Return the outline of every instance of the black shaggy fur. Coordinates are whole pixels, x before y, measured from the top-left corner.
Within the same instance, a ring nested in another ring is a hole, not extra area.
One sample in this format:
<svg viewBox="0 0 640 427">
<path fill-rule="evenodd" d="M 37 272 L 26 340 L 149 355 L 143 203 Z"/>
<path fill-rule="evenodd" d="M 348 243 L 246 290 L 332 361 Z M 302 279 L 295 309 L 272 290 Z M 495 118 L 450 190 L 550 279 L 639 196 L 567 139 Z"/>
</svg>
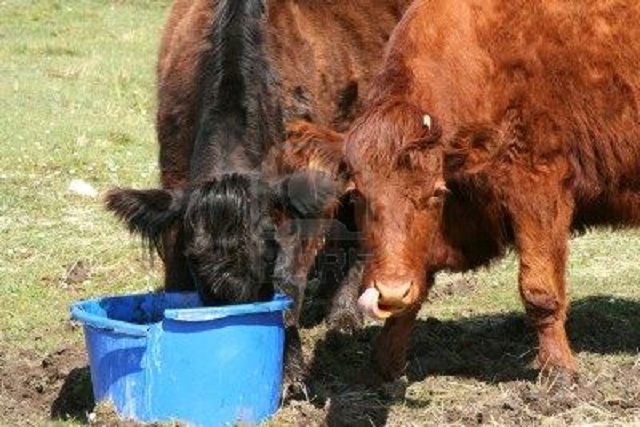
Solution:
<svg viewBox="0 0 640 427">
<path fill-rule="evenodd" d="M 139 234 L 163 255 L 162 244 L 168 233 L 176 233 L 176 250 L 186 257 L 191 283 L 166 283 L 167 290 L 198 289 L 205 304 L 237 303 L 266 300 L 273 296 L 275 264 L 280 247 L 275 237 L 276 222 L 283 217 L 306 218 L 318 216 L 335 197 L 332 177 L 299 173 L 283 178 L 267 177 L 264 170 L 266 161 L 277 142 L 283 140 L 282 114 L 270 67 L 264 51 L 264 7 L 261 0 L 224 0 L 217 3 L 216 17 L 208 41 L 214 48 L 208 49 L 202 70 L 202 91 L 198 130 L 191 162 L 189 186 L 181 190 L 144 190 L 114 189 L 106 197 L 106 207 L 127 223 L 131 231 Z"/>
<path fill-rule="evenodd" d="M 248 175 L 230 174 L 196 187 L 191 193 L 185 214 L 184 227 L 186 240 L 189 244 L 185 252 L 197 286 L 207 304 L 232 301 L 243 302 L 270 299 L 273 295 L 273 272 L 278 250 L 278 245 L 275 239 L 275 225 L 270 215 L 275 203 L 270 191 L 260 180 L 252 180 Z"/>
<path fill-rule="evenodd" d="M 222 173 L 233 172 L 252 172 L 260 169 L 269 151 L 283 134 L 283 118 L 277 95 L 274 91 L 273 76 L 264 51 L 264 7 L 261 0 L 226 0 L 219 3 L 209 42 L 214 46 L 204 60 L 203 92 L 201 114 L 191 165 L 190 181 L 200 182 Z"/>
</svg>

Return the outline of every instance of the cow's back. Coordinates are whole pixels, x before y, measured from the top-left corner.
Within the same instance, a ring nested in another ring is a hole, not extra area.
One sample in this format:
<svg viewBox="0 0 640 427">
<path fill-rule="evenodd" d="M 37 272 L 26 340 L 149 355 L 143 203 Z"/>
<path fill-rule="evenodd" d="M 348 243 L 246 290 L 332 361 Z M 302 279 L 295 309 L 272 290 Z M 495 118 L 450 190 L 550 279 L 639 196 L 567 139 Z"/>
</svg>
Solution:
<svg viewBox="0 0 640 427">
<path fill-rule="evenodd" d="M 461 128 L 481 124 L 493 127 L 503 137 L 488 148 L 487 164 L 513 158 L 542 166 L 550 159 L 559 154 L 568 161 L 576 200 L 580 208 L 599 210 L 592 215 L 602 216 L 607 207 L 593 207 L 615 199 L 614 194 L 640 188 L 640 116 L 637 103 L 640 97 L 640 46 L 637 42 L 640 37 L 640 3 L 629 0 L 619 2 L 513 1 L 504 0 L 482 1 L 419 0 L 413 5 L 394 35 L 395 42 L 387 60 L 387 72 L 395 73 L 399 67 L 409 71 L 411 83 L 396 83 L 397 90 L 438 118 L 446 138 L 451 139 Z M 379 89 L 373 97 L 393 96 L 394 80 L 392 74 L 379 77 Z M 420 89 L 406 92 L 406 84 Z"/>
<path fill-rule="evenodd" d="M 578 201 L 621 190 L 620 186 L 640 183 L 640 116 L 638 110 L 640 95 L 640 46 L 637 42 L 640 38 L 640 3 L 634 1 L 612 2 L 585 1 L 581 2 L 541 1 L 537 4 L 501 1 L 493 23 L 490 19 L 480 30 L 479 42 L 485 45 L 495 67 L 490 87 L 492 94 L 492 116 L 497 117 L 515 107 L 520 109 L 525 128 L 531 128 L 530 148 L 538 159 L 561 150 L 571 158 Z"/>
<path fill-rule="evenodd" d="M 274 84 L 278 86 L 285 120 L 305 119 L 343 131 L 361 107 L 361 96 L 382 61 L 384 44 L 410 0 L 356 0 L 347 2 L 318 0 L 301 2 L 290 0 L 269 0 L 267 48 L 275 78 Z M 157 133 L 160 146 L 161 181 L 164 188 L 180 187 L 186 183 L 197 130 L 201 95 L 203 58 L 212 47 L 207 38 L 211 32 L 217 0 L 175 0 L 163 32 L 157 66 L 158 92 Z"/>
<path fill-rule="evenodd" d="M 170 11 L 164 28 L 160 45 L 157 66 L 157 81 L 158 103 L 156 122 L 157 137 L 160 146 L 159 157 L 161 181 L 163 188 L 181 187 L 187 182 L 190 162 L 196 136 L 202 81 L 201 66 L 207 49 L 210 49 L 207 38 L 211 30 L 217 0 L 175 0 Z"/>
<path fill-rule="evenodd" d="M 280 80 L 282 98 L 286 119 L 303 119 L 329 126 L 338 131 L 344 131 L 362 107 L 361 99 L 381 65 L 385 43 L 410 2 L 409 0 L 353 0 L 348 2 L 332 1 L 307 1 L 281 0 L 270 2 L 270 27 L 269 48 L 274 67 Z"/>
</svg>

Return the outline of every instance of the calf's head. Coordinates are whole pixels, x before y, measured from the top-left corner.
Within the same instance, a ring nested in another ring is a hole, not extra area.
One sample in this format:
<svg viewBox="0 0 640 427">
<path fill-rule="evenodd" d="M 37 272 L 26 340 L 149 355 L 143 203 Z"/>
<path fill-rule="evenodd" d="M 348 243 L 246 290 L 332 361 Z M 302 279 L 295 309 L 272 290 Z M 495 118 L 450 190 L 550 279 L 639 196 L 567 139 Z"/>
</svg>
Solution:
<svg viewBox="0 0 640 427">
<path fill-rule="evenodd" d="M 243 174 L 229 174 L 183 189 L 150 189 L 146 190 L 114 189 L 107 194 L 105 201 L 106 207 L 127 224 L 132 232 L 139 234 L 152 245 L 161 250 L 163 234 L 176 226 L 184 241 L 184 252 L 194 281 L 205 305 L 250 302 L 270 299 L 274 294 L 273 278 L 276 259 L 281 249 L 276 238 L 276 228 L 281 221 L 290 218 L 313 218 L 322 215 L 325 207 L 331 204 L 335 196 L 334 180 L 328 175 L 318 172 L 297 172 L 275 183 L 267 183 L 258 176 Z"/>
<path fill-rule="evenodd" d="M 403 312 L 421 303 L 426 294 L 430 274 L 427 270 L 427 261 L 429 253 L 438 238 L 443 199 L 447 190 L 444 184 L 439 130 L 431 118 L 415 106 L 402 102 L 386 102 L 379 106 L 372 108 L 355 123 L 346 137 L 346 159 L 352 171 L 356 190 L 361 196 L 358 216 L 365 246 L 369 256 L 364 270 L 363 283 L 364 291 L 359 300 L 360 307 L 369 315 L 383 319 Z"/>
</svg>

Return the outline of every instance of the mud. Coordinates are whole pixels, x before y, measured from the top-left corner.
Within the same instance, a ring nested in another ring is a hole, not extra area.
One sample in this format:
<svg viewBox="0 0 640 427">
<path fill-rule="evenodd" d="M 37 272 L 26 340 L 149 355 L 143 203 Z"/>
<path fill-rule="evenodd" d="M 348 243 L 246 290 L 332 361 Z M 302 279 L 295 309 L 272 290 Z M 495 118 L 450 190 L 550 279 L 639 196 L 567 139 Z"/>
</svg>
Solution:
<svg viewBox="0 0 640 427">
<path fill-rule="evenodd" d="M 308 365 L 308 398 L 287 401 L 268 425 L 330 426 L 529 425 L 579 425 L 600 423 L 610 425 L 640 425 L 640 301 L 593 297 L 577 301 L 573 306 L 568 324 L 572 341 L 580 360 L 580 376 L 577 383 L 551 378 L 543 381 L 532 366 L 534 356 L 535 336 L 520 313 L 485 315 L 445 321 L 427 317 L 419 320 L 413 334 L 405 376 L 396 382 L 373 388 L 363 385 L 363 376 L 370 375 L 369 360 L 370 343 L 381 327 L 370 324 L 354 334 L 328 331 L 324 323 L 302 331 L 303 352 Z M 16 352 L 4 343 L 0 347 L 0 419 L 3 425 L 44 425 L 56 420 L 72 419 L 83 424 L 106 425 L 136 425 L 120 422 L 110 407 L 94 407 L 86 356 L 82 346 L 63 345 L 51 354 L 40 354 L 35 351 Z"/>
<path fill-rule="evenodd" d="M 39 425 L 41 420 L 64 420 L 72 418 L 85 423 L 94 405 L 94 401 L 84 348 L 64 347 L 53 353 L 42 356 L 34 351 L 16 353 L 5 348 L 0 351 L 0 372 L 2 395 L 0 399 L 0 419 L 8 423 L 18 425 L 30 424 Z"/>
</svg>

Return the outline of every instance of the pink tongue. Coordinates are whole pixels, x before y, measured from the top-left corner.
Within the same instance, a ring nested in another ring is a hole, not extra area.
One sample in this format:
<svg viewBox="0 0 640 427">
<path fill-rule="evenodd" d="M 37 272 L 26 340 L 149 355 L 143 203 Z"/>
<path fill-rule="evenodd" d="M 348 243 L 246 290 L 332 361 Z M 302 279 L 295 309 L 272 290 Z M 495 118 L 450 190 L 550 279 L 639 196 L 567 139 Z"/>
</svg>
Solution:
<svg viewBox="0 0 640 427">
<path fill-rule="evenodd" d="M 361 311 L 366 315 L 372 318 L 378 320 L 382 318 L 379 315 L 378 307 L 379 291 L 374 288 L 369 288 L 358 298 L 358 305 Z"/>
</svg>

